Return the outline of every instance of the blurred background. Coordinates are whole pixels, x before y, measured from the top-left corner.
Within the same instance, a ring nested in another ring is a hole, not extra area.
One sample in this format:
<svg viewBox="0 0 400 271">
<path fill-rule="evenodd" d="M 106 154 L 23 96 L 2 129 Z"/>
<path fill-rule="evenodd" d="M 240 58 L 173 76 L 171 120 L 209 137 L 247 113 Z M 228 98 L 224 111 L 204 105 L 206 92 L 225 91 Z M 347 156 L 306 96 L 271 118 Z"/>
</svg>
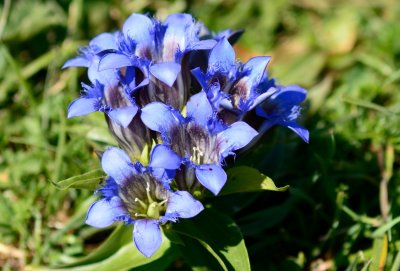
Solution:
<svg viewBox="0 0 400 271">
<path fill-rule="evenodd" d="M 189 12 L 215 32 L 227 29 L 246 29 L 245 33 L 235 46 L 238 58 L 243 62 L 256 55 L 269 55 L 273 58 L 266 71 L 280 83 L 301 85 L 310 91 L 303 110 L 301 123 L 310 130 L 310 144 L 305 144 L 289 130 L 280 127 L 270 130 L 248 159 L 236 159 L 239 163 L 255 167 L 273 179 L 278 186 L 291 185 L 287 192 L 268 192 L 222 197 L 214 200 L 221 210 L 233 217 L 243 231 L 253 270 L 400 270 L 400 185 L 399 173 L 400 128 L 400 2 L 395 0 L 370 1 L 366 0 L 341 1 L 297 0 L 264 1 L 258 0 L 155 1 L 133 0 L 111 1 L 57 0 L 3 0 L 0 4 L 0 256 L 1 270 L 23 270 L 29 266 L 53 266 L 91 252 L 111 232 L 84 226 L 84 220 L 88 206 L 93 202 L 92 191 L 57 187 L 58 181 L 101 167 L 94 151 L 116 144 L 110 136 L 102 115 L 96 113 L 84 118 L 65 119 L 68 104 L 79 95 L 80 81 L 87 81 L 84 68 L 61 70 L 61 65 L 97 34 L 117 30 L 132 12 L 151 13 L 162 19 L 174 12 Z M 183 261 L 172 263 L 168 270 L 189 270 Z"/>
</svg>

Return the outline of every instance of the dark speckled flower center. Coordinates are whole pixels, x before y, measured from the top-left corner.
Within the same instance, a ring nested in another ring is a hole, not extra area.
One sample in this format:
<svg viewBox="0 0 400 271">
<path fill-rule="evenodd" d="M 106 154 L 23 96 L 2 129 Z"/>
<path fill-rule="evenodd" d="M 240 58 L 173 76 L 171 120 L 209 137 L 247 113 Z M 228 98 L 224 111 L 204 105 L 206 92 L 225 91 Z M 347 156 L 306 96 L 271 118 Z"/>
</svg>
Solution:
<svg viewBox="0 0 400 271">
<path fill-rule="evenodd" d="M 200 126 L 193 122 L 190 122 L 183 125 L 171 127 L 168 139 L 172 149 L 182 157 L 188 158 L 196 164 L 215 164 L 219 162 L 219 146 L 218 141 L 215 135 L 210 134 L 206 129 Z"/>
<path fill-rule="evenodd" d="M 148 218 L 157 219 L 164 215 L 168 198 L 170 192 L 165 189 L 163 185 L 159 182 L 151 175 L 147 173 L 134 175 L 121 186 L 119 190 L 119 195 L 132 219 Z"/>
</svg>

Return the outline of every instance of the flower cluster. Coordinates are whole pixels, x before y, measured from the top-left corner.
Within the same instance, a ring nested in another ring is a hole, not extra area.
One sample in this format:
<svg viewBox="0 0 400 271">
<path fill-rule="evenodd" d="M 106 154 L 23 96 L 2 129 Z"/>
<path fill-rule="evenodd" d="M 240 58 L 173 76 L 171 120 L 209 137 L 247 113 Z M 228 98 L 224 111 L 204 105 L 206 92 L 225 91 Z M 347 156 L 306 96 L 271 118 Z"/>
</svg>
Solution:
<svg viewBox="0 0 400 271">
<path fill-rule="evenodd" d="M 89 45 L 81 49 L 79 56 L 66 62 L 64 67 L 80 66 L 88 68 L 89 84 L 83 84 L 82 96 L 71 103 L 68 109 L 68 117 L 82 116 L 97 111 L 104 112 L 109 129 L 122 148 L 111 147 L 104 152 L 101 159 L 103 169 L 109 176 L 104 185 L 97 192 L 103 197 L 91 206 L 88 212 L 86 223 L 95 227 L 106 227 L 117 221 L 134 224 L 134 241 L 140 252 L 149 258 L 161 244 L 160 226 L 171 221 L 175 222 L 180 218 L 192 218 L 205 208 L 199 200 L 207 189 L 216 196 L 227 182 L 227 176 L 224 167 L 224 160 L 238 150 L 252 145 L 269 128 L 275 125 L 287 126 L 308 143 L 308 131 L 295 122 L 300 114 L 300 105 L 306 97 L 306 91 L 298 86 L 281 86 L 269 77 L 265 70 L 271 58 L 267 56 L 253 57 L 245 63 L 237 62 L 232 44 L 242 33 L 229 30 L 218 33 L 212 33 L 188 14 L 174 14 L 167 17 L 163 22 L 145 15 L 133 14 L 125 22 L 121 30 L 114 33 L 102 33 L 90 41 Z M 148 165 L 143 165 L 137 161 L 148 147 L 152 148 Z"/>
</svg>

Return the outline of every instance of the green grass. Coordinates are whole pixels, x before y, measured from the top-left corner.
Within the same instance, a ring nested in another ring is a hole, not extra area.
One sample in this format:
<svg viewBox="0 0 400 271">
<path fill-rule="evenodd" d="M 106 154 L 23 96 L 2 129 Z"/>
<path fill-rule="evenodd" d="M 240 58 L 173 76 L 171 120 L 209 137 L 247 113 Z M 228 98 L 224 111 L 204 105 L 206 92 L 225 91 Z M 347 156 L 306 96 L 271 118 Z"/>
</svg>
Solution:
<svg viewBox="0 0 400 271">
<path fill-rule="evenodd" d="M 1 7 L 0 29 L 0 265 L 5 270 L 19 270 L 26 266 L 55 265 L 86 254 L 99 244 L 106 235 L 83 224 L 87 207 L 93 200 L 91 191 L 74 189 L 60 190 L 53 183 L 100 167 L 95 151 L 115 143 L 108 134 L 104 118 L 99 114 L 84 118 L 66 119 L 66 107 L 79 93 L 79 81 L 86 80 L 83 69 L 60 70 L 62 64 L 98 33 L 117 29 L 131 12 L 151 12 L 162 18 L 173 12 L 189 12 L 213 30 L 246 28 L 246 32 L 237 45 L 238 57 L 245 62 L 250 56 L 266 54 L 274 58 L 267 71 L 285 84 L 298 84 L 309 89 L 309 97 L 304 109 L 302 122 L 310 131 L 310 145 L 304 144 L 288 130 L 277 128 L 271 130 L 257 147 L 252 159 L 236 160 L 245 165 L 253 166 L 273 179 L 278 186 L 290 185 L 291 189 L 284 193 L 269 192 L 230 196 L 214 199 L 224 211 L 232 216 L 243 231 L 253 270 L 400 270 L 399 218 L 400 214 L 400 181 L 399 177 L 400 125 L 400 4 L 395 1 L 320 1 L 314 0 L 250 1 L 142 1 L 66 1 L 4 1 Z"/>
</svg>

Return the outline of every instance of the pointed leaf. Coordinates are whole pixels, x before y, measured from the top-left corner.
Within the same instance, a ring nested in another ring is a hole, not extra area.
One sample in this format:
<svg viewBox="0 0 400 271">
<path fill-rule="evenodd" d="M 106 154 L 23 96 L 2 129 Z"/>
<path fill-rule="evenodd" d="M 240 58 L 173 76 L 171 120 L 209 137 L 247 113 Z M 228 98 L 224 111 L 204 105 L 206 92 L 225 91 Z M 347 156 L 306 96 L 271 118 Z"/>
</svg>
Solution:
<svg viewBox="0 0 400 271">
<path fill-rule="evenodd" d="M 124 231 L 123 235 L 118 236 L 114 236 L 113 241 L 116 240 L 117 243 L 113 244 L 107 240 L 107 244 L 113 248 L 119 247 L 118 249 L 112 252 L 111 256 L 107 256 L 107 251 L 102 250 L 104 257 L 98 257 L 100 254 L 92 259 L 97 260 L 94 262 L 89 264 L 67 267 L 69 268 L 64 268 L 44 269 L 50 271 L 111 271 L 109 270 L 118 271 L 124 271 L 138 268 L 134 270 L 163 270 L 173 262 L 178 255 L 175 247 L 171 247 L 171 243 L 167 238 L 163 237 L 163 241 L 161 245 L 151 258 L 148 258 L 141 254 L 132 242 L 132 227 L 123 226 L 131 231 L 129 235 Z M 130 238 L 128 243 L 126 243 L 126 237 Z"/>
<path fill-rule="evenodd" d="M 98 188 L 99 184 L 103 181 L 106 176 L 102 169 L 96 169 L 86 173 L 69 178 L 58 182 L 52 182 L 56 187 L 63 190 L 66 189 L 70 188 L 89 189 L 93 190 L 97 188 Z"/>
<path fill-rule="evenodd" d="M 290 187 L 287 185 L 283 187 L 277 187 L 274 183 L 272 179 L 266 176 L 261 173 L 256 169 L 250 167 L 244 166 L 240 166 L 232 168 L 227 171 L 228 176 L 228 180 L 226 184 L 222 190 L 221 189 L 220 195 L 224 195 L 228 194 L 244 192 L 253 192 L 265 190 L 276 191 L 282 192 L 287 190 Z"/>
<path fill-rule="evenodd" d="M 74 262 L 60 266 L 60 268 L 68 268 L 86 265 L 89 264 L 99 262 L 109 257 L 115 253 L 124 246 L 128 244 L 131 245 L 132 243 L 132 226 L 127 226 L 121 223 L 116 227 L 106 240 L 102 242 L 100 246 L 99 246 L 93 251 L 89 254 L 74 261 Z"/>
<path fill-rule="evenodd" d="M 246 247 L 240 230 L 233 220 L 227 216 L 210 209 L 206 209 L 194 218 L 182 220 L 178 223 L 174 224 L 172 229 L 176 232 L 184 237 L 186 236 L 198 241 L 220 264 L 220 269 L 225 270 L 240 270 L 242 271 L 251 270 Z M 191 251 L 191 247 L 185 247 L 185 250 Z M 203 262 L 204 266 L 207 267 L 209 263 Z"/>
</svg>

